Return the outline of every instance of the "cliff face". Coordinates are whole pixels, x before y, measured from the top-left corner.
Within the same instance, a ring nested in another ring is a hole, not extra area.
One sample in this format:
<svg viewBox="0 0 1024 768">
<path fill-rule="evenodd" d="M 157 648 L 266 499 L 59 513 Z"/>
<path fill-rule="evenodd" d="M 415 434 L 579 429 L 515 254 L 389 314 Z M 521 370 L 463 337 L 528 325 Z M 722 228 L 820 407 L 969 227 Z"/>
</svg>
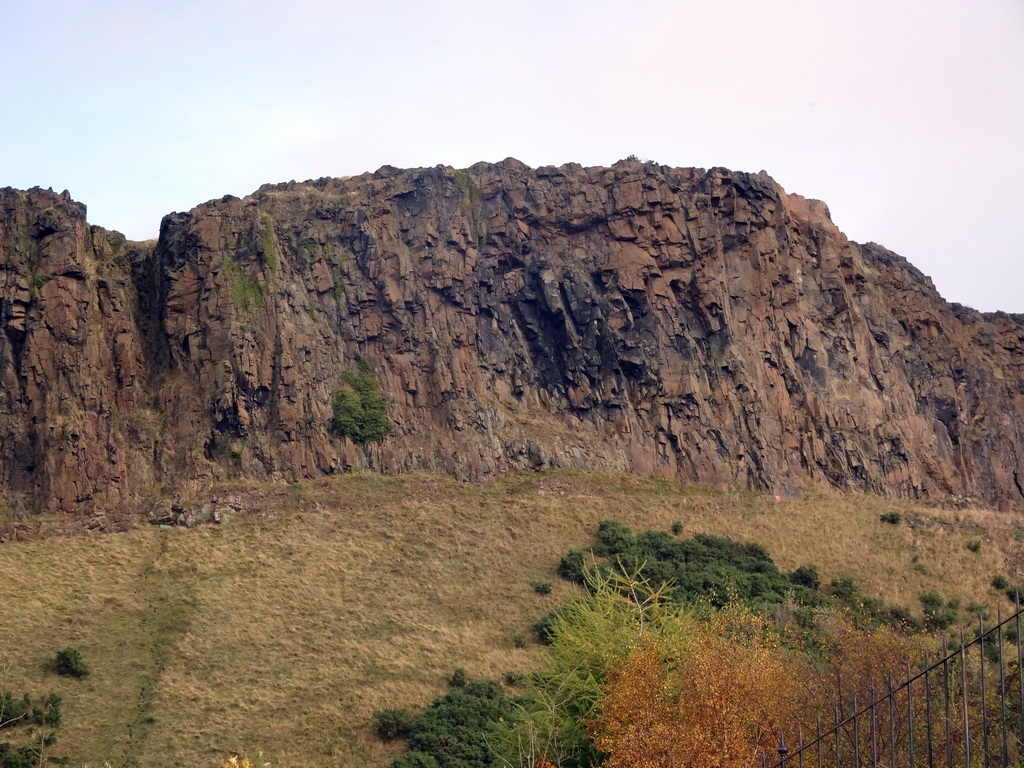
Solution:
<svg viewBox="0 0 1024 768">
<path fill-rule="evenodd" d="M 542 464 L 614 469 L 785 492 L 808 482 L 910 497 L 974 496 L 1007 508 L 1024 508 L 1024 317 L 982 314 L 944 302 L 918 270 L 879 246 L 851 244 L 832 224 L 824 204 L 784 193 L 768 176 L 620 163 L 612 168 L 530 168 L 510 160 L 465 170 L 384 168 L 359 177 L 265 187 L 244 200 L 225 198 L 164 219 L 157 244 L 133 244 L 85 223 L 83 208 L 61 194 L 0 191 L 0 451 L 6 488 L 37 506 L 75 512 L 123 506 L 191 479 L 237 474 L 293 480 L 362 465 L 381 470 L 442 469 L 467 480 Z M 365 360 L 382 384 L 394 429 L 383 443 L 359 446 L 330 434 L 331 403 L 341 374 Z"/>
</svg>

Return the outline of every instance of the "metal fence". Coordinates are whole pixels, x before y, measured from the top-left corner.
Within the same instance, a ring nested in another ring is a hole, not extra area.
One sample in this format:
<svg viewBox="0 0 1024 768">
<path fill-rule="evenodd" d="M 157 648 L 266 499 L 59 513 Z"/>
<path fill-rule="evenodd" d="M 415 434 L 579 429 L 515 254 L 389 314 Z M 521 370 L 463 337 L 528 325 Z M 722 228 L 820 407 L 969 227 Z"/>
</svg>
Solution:
<svg viewBox="0 0 1024 768">
<path fill-rule="evenodd" d="M 1019 595 L 1014 613 L 1004 620 L 998 612 L 996 624 L 987 630 L 979 617 L 978 635 L 967 642 L 961 628 L 959 646 L 950 652 L 945 641 L 940 659 L 931 664 L 926 656 L 923 670 L 914 673 L 908 661 L 905 679 L 895 687 L 890 675 L 884 692 L 873 691 L 865 698 L 852 697 L 849 710 L 837 703 L 825 724 L 819 719 L 812 730 L 798 725 L 795 733 L 780 733 L 777 755 L 760 752 L 760 768 L 899 768 L 1002 768 L 1024 764 L 1024 676 L 1022 672 L 1022 614 Z"/>
</svg>

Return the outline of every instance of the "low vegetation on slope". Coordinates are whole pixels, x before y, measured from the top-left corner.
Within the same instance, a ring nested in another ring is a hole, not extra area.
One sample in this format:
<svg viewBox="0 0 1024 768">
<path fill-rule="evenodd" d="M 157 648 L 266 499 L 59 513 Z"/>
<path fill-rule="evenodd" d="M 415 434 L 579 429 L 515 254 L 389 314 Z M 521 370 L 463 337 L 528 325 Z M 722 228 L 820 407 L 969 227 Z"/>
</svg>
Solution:
<svg viewBox="0 0 1024 768">
<path fill-rule="evenodd" d="M 1024 531 L 1012 517 L 980 510 L 947 510 L 866 496 L 811 496 L 777 501 L 764 495 L 695 489 L 656 479 L 572 472 L 542 472 L 471 486 L 442 476 L 357 474 L 286 487 L 235 487 L 250 509 L 221 525 L 188 529 L 147 526 L 126 533 L 55 539 L 44 535 L 60 521 L 41 521 L 41 536 L 0 544 L 0 648 L 10 666 L 9 690 L 61 697 L 63 718 L 49 753 L 92 765 L 221 765 L 228 755 L 261 751 L 272 766 L 388 766 L 403 744 L 383 741 L 374 732 L 373 712 L 393 707 L 418 712 L 445 690 L 455 668 L 463 667 L 470 678 L 513 679 L 541 665 L 545 651 L 530 631 L 536 621 L 580 592 L 578 587 L 556 576 L 555 567 L 568 550 L 590 547 L 602 520 L 616 520 L 636 530 L 674 531 L 680 538 L 702 533 L 758 544 L 786 574 L 811 563 L 824 585 L 851 579 L 863 593 L 922 616 L 921 594 L 933 593 L 964 614 L 972 603 L 990 606 L 1011 586 L 1024 580 Z M 76 648 L 90 673 L 82 678 L 57 676 L 52 662 L 58 650 Z M 896 524 L 879 518 L 899 514 Z"/>
</svg>

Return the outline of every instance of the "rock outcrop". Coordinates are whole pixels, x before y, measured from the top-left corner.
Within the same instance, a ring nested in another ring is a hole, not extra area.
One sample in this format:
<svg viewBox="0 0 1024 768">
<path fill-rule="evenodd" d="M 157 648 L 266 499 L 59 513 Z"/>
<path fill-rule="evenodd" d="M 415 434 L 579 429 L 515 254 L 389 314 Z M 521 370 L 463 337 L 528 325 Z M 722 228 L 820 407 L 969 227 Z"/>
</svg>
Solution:
<svg viewBox="0 0 1024 768">
<path fill-rule="evenodd" d="M 824 204 L 786 193 L 766 175 L 673 168 L 623 161 L 610 168 L 533 168 L 508 160 L 467 169 L 383 169 L 357 177 L 265 186 L 245 200 L 229 197 L 165 217 L 157 243 L 136 244 L 86 223 L 84 208 L 63 193 L 0 190 L 0 455 L 10 503 L 77 513 L 132 506 L 192 480 L 233 475 L 292 480 L 364 466 L 383 471 L 438 468 L 471 481 L 514 469 L 551 465 L 665 474 L 686 481 L 747 486 L 784 494 L 812 482 L 903 497 L 971 496 L 1008 509 L 1024 509 L 1024 316 L 980 313 L 942 300 L 926 277 L 884 247 L 851 243 L 835 227 Z M 375 374 L 387 399 L 393 430 L 383 442 L 358 445 L 330 431 L 331 405 L 342 375 L 362 362 Z"/>
</svg>

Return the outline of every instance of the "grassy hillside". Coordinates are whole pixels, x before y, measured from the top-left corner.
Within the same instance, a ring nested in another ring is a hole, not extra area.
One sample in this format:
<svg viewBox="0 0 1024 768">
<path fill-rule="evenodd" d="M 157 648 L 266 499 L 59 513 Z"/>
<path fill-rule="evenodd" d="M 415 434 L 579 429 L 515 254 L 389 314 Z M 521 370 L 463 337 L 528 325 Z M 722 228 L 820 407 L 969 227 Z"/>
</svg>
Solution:
<svg viewBox="0 0 1024 768">
<path fill-rule="evenodd" d="M 566 550 L 590 545 L 598 522 L 611 517 L 636 528 L 667 530 L 678 520 L 685 536 L 704 531 L 762 543 L 784 570 L 812 563 L 826 584 L 834 577 L 851 576 L 869 593 L 920 612 L 917 595 L 925 590 L 993 607 L 998 596 L 989 583 L 998 572 L 1019 583 L 1024 575 L 1024 519 L 984 510 L 948 510 L 867 496 L 815 495 L 796 500 L 684 487 L 662 480 L 571 471 L 514 476 L 483 485 L 464 485 L 442 476 L 358 474 L 283 487 L 247 487 L 252 509 L 222 525 L 188 530 L 145 526 L 129 533 L 15 541 L 0 546 L 0 648 L 11 668 L 8 686 L 34 692 L 55 691 L 64 697 L 64 720 L 53 752 L 90 765 L 219 766 L 232 752 L 263 753 L 274 766 L 385 766 L 399 747 L 378 742 L 368 727 L 372 711 L 385 707 L 421 708 L 446 687 L 444 681 L 458 665 L 476 677 L 528 669 L 540 659 L 529 625 L 567 598 L 572 587 L 554 576 L 554 567 Z M 93 672 L 81 681 L 56 676 L 50 663 L 56 650 L 71 645 L 79 649 Z M 540 596 L 529 586 L 532 581 L 553 581 L 552 594 Z M 902 517 L 896 526 L 878 519 L 891 511 Z"/>
</svg>

